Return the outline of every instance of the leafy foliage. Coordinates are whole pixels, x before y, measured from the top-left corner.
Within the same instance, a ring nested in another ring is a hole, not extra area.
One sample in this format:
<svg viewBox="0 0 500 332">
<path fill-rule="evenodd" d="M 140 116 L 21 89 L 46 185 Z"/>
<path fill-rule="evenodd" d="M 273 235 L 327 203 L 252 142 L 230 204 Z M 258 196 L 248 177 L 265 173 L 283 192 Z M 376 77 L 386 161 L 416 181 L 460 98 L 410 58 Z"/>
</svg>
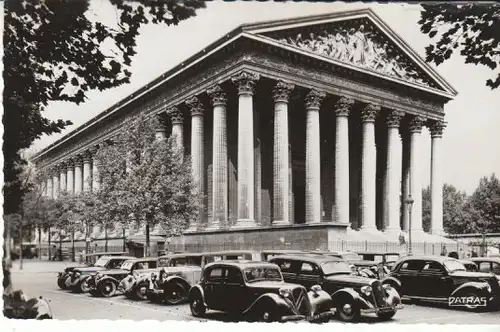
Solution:
<svg viewBox="0 0 500 332">
<path fill-rule="evenodd" d="M 482 177 L 477 188 L 470 198 L 470 203 L 478 212 L 478 214 L 483 222 L 483 229 L 487 232 L 500 232 L 500 180 L 493 174 L 489 177 Z"/>
<path fill-rule="evenodd" d="M 176 147 L 174 138 L 159 140 L 155 138 L 155 130 L 159 125 L 157 118 L 147 118 L 141 114 L 136 118 L 128 120 L 124 125 L 120 134 L 110 143 L 100 148 L 96 156 L 101 177 L 100 189 L 97 195 L 95 210 L 99 222 L 106 225 L 118 222 L 129 228 L 146 227 L 146 240 L 149 240 L 149 227 L 160 224 L 165 234 L 170 235 L 178 235 L 187 227 L 190 221 L 195 219 L 201 207 L 201 199 L 195 194 L 190 165 L 189 161 L 184 158 L 181 151 Z M 148 242 L 145 247 L 149 249 Z"/>
<path fill-rule="evenodd" d="M 43 116 L 44 108 L 52 101 L 83 102 L 88 91 L 97 89 L 101 91 L 130 82 L 131 73 L 129 69 L 135 54 L 136 41 L 141 25 L 152 23 L 175 25 L 184 20 L 196 15 L 196 10 L 205 7 L 204 2 L 199 0 L 186 0 L 182 1 L 170 0 L 137 0 L 133 1 L 109 0 L 117 15 L 116 22 L 101 22 L 89 19 L 93 15 L 89 0 L 76 1 L 60 0 L 35 0 L 29 1 L 5 0 L 4 56 L 4 118 L 4 143 L 3 147 L 5 164 L 4 209 L 5 213 L 16 213 L 23 193 L 19 180 L 20 168 L 26 163 L 19 151 L 27 148 L 37 139 L 46 134 L 58 133 L 72 122 L 63 120 L 51 121 Z"/>
<path fill-rule="evenodd" d="M 496 78 L 487 80 L 485 84 L 493 89 L 500 87 L 500 73 L 498 69 L 500 62 L 500 4 L 496 3 L 485 4 L 467 3 L 454 4 L 450 3 L 441 3 L 437 4 L 423 4 L 423 9 L 419 22 L 422 32 L 432 38 L 438 38 L 437 42 L 426 47 L 426 61 L 433 62 L 438 65 L 449 59 L 454 52 L 458 52 L 465 57 L 465 62 L 487 66 L 492 70 L 498 72 Z"/>
</svg>

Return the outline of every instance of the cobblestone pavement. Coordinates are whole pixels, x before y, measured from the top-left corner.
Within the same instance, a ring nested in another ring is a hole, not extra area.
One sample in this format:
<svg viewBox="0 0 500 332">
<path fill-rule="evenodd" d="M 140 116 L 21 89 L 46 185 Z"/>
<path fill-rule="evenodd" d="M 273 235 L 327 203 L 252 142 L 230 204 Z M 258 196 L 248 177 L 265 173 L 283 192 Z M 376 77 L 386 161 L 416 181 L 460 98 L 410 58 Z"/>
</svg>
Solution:
<svg viewBox="0 0 500 332">
<path fill-rule="evenodd" d="M 55 318 L 63 320 L 80 319 L 110 319 L 115 320 L 119 319 L 142 320 L 169 320 L 186 321 L 199 320 L 192 317 L 187 304 L 174 306 L 161 305 L 150 303 L 146 301 L 140 302 L 130 300 L 121 295 L 111 298 L 95 298 L 87 294 L 76 294 L 59 289 L 56 283 L 56 275 L 64 266 L 75 265 L 70 262 L 54 262 L 26 261 L 21 272 L 16 261 L 12 268 L 12 280 L 14 289 L 21 289 L 29 296 L 42 296 L 49 301 Z M 405 308 L 397 313 L 394 319 L 386 323 L 378 322 L 376 317 L 366 316 L 362 321 L 366 323 L 376 323 L 383 324 L 398 323 L 467 324 L 500 324 L 500 312 L 472 313 L 435 306 L 409 304 L 405 304 Z M 222 313 L 214 312 L 209 312 L 206 319 L 220 321 L 232 321 L 230 317 Z"/>
</svg>

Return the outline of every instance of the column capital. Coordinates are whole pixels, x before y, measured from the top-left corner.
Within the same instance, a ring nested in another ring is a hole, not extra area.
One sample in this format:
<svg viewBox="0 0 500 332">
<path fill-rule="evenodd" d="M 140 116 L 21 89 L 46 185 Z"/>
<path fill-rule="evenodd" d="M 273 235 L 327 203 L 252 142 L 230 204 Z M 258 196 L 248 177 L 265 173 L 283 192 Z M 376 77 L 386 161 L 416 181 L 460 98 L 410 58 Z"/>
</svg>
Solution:
<svg viewBox="0 0 500 332">
<path fill-rule="evenodd" d="M 184 119 L 183 114 L 176 106 L 173 107 L 169 109 L 167 114 L 170 116 L 172 124 L 183 124 Z"/>
<path fill-rule="evenodd" d="M 387 115 L 386 120 L 386 122 L 389 128 L 399 128 L 401 119 L 404 117 L 405 113 L 400 111 L 394 110 L 390 110 Z"/>
<path fill-rule="evenodd" d="M 56 167 L 57 171 L 62 172 L 66 170 L 67 164 L 66 166 L 67 162 L 66 160 L 62 161 L 56 165 Z"/>
<path fill-rule="evenodd" d="M 361 118 L 362 122 L 374 122 L 376 117 L 379 113 L 381 109 L 382 108 L 378 105 L 372 104 L 367 104 L 361 111 Z"/>
<path fill-rule="evenodd" d="M 95 145 L 91 147 L 90 147 L 88 151 L 89 151 L 88 153 L 90 154 L 92 158 L 96 155 L 98 150 L 99 150 L 100 146 L 99 145 Z"/>
<path fill-rule="evenodd" d="M 282 81 L 278 81 L 274 87 L 272 91 L 274 101 L 277 102 L 283 102 L 287 103 L 289 99 L 290 94 L 295 87 L 295 85 L 287 82 Z"/>
<path fill-rule="evenodd" d="M 91 162 L 92 158 L 92 153 L 90 149 L 86 150 L 82 153 L 82 159 L 84 163 L 86 163 Z"/>
<path fill-rule="evenodd" d="M 203 105 L 198 98 L 199 97 L 193 96 L 185 101 L 186 104 L 190 110 L 192 116 L 203 116 L 204 109 Z"/>
<path fill-rule="evenodd" d="M 353 99 L 346 97 L 342 97 L 336 102 L 335 106 L 335 110 L 336 116 L 348 116 L 355 102 Z"/>
<path fill-rule="evenodd" d="M 315 90 L 313 89 L 306 95 L 305 100 L 305 105 L 307 110 L 319 110 L 321 103 L 326 96 L 326 93 L 321 91 Z"/>
<path fill-rule="evenodd" d="M 431 133 L 431 137 L 433 138 L 442 137 L 444 129 L 446 128 L 446 122 L 442 121 L 433 121 L 429 126 L 430 131 Z"/>
<path fill-rule="evenodd" d="M 74 157 L 71 157 L 66 159 L 66 169 L 68 170 L 72 170 L 74 169 L 74 165 L 75 161 Z"/>
<path fill-rule="evenodd" d="M 426 120 L 426 118 L 421 116 L 413 116 L 409 123 L 409 129 L 410 133 L 421 133 L 423 126 Z"/>
<path fill-rule="evenodd" d="M 83 159 L 84 157 L 82 153 L 81 153 L 74 155 L 72 158 L 75 167 L 77 166 L 81 166 L 83 162 Z"/>
<path fill-rule="evenodd" d="M 255 83 L 260 79 L 260 75 L 256 73 L 246 71 L 242 71 L 232 77 L 231 79 L 233 83 L 237 85 L 238 91 L 240 95 L 243 94 L 248 94 L 252 95 L 254 91 Z"/>
<path fill-rule="evenodd" d="M 210 98 L 213 105 L 214 106 L 225 106 L 227 103 L 227 98 L 226 94 L 222 88 L 218 84 L 210 88 L 206 91 Z"/>
</svg>

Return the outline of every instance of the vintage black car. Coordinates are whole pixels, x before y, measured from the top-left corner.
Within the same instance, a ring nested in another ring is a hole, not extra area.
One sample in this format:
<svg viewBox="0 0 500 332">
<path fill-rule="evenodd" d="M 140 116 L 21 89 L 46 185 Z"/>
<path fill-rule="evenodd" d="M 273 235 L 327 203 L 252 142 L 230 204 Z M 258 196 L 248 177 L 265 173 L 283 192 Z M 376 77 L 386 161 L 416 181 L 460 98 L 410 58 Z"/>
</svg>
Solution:
<svg viewBox="0 0 500 332">
<path fill-rule="evenodd" d="M 153 272 L 148 282 L 147 298 L 153 302 L 173 305 L 182 303 L 188 301 L 189 288 L 200 280 L 203 267 L 209 263 L 222 260 L 260 260 L 260 253 L 251 250 L 247 251 L 226 251 L 202 253 L 195 253 L 177 254 L 171 256 L 167 267 L 162 268 L 157 272 Z"/>
<path fill-rule="evenodd" d="M 87 263 L 83 264 L 66 267 L 63 271 L 59 272 L 57 278 L 57 282 L 58 286 L 62 289 L 67 289 L 66 280 L 69 276 L 72 271 L 76 268 L 85 267 L 89 267 L 93 266 L 100 257 L 105 256 L 123 256 L 129 254 L 126 252 L 104 252 L 100 253 L 96 253 L 90 254 L 85 255 Z"/>
<path fill-rule="evenodd" d="M 226 312 L 236 315 L 243 315 L 247 320 L 270 322 L 280 321 L 301 320 L 305 319 L 312 322 L 327 322 L 334 314 L 331 298 L 318 285 L 314 285 L 308 293 L 304 286 L 284 282 L 278 266 L 267 262 L 249 261 L 219 261 L 207 265 L 203 271 L 203 276 L 198 284 L 194 285 L 189 292 L 190 309 L 193 316 L 198 317 L 205 315 L 207 308 Z"/>
<path fill-rule="evenodd" d="M 87 284 L 89 289 L 89 293 L 93 296 L 97 296 L 110 297 L 115 295 L 119 287 L 121 280 L 131 275 L 135 272 L 144 269 L 151 269 L 156 268 L 158 258 L 154 257 L 149 258 L 138 258 L 124 261 L 118 269 L 110 269 L 97 272 L 96 274 L 87 279 Z M 119 292 L 123 292 L 121 288 Z"/>
<path fill-rule="evenodd" d="M 135 257 L 129 256 L 101 256 L 93 266 L 89 267 L 82 267 L 74 268 L 73 271 L 69 272 L 69 277 L 66 278 L 66 287 L 74 292 L 88 292 L 89 288 L 87 283 L 90 277 L 94 275 L 98 272 L 113 269 L 118 269 L 126 260 L 135 259 Z"/>
<path fill-rule="evenodd" d="M 335 252 L 329 251 L 312 251 L 311 254 L 318 254 L 326 256 L 335 257 L 339 258 L 345 261 L 351 265 L 351 269 L 353 273 L 359 276 L 370 278 L 375 278 L 380 279 L 386 275 L 389 271 L 389 269 L 381 264 L 376 262 L 372 260 L 365 259 L 360 255 L 356 253 L 348 251 L 339 251 Z"/>
<path fill-rule="evenodd" d="M 464 303 L 463 307 L 476 310 L 483 307 L 494 306 L 500 301 L 500 285 L 494 275 L 490 273 L 472 272 L 468 272 L 464 266 L 456 259 L 450 257 L 440 256 L 408 256 L 402 258 L 396 262 L 395 266 L 389 277 L 384 280 L 383 283 L 396 287 L 403 298 L 408 298 L 414 300 L 447 303 L 451 305 L 454 304 L 453 299 L 473 299 L 467 303 Z M 480 306 L 478 306 L 476 299 L 485 302 Z"/>
<path fill-rule="evenodd" d="M 458 260 L 466 269 L 466 271 L 473 272 L 478 272 L 478 268 L 477 264 L 473 261 L 468 259 L 460 259 Z"/>
<path fill-rule="evenodd" d="M 338 318 L 344 321 L 352 322 L 359 320 L 361 314 L 375 313 L 381 320 L 389 320 L 396 314 L 397 310 L 402 308 L 400 296 L 394 288 L 388 285 L 384 287 L 378 279 L 362 277 L 352 274 L 350 266 L 347 262 L 337 257 L 321 256 L 280 256 L 269 261 L 278 265 L 286 282 L 297 283 L 307 287 L 318 285 L 332 297 L 333 304 L 336 309 Z"/>
<path fill-rule="evenodd" d="M 500 280 L 500 257 L 477 257 L 475 258 L 471 258 L 471 262 L 472 261 L 477 265 L 479 273 L 480 272 L 492 273 L 496 275 L 498 280 Z"/>
<path fill-rule="evenodd" d="M 147 290 L 149 286 L 149 282 L 151 274 L 155 272 L 157 273 L 162 267 L 167 267 L 170 260 L 171 254 L 159 257 L 158 256 L 156 267 L 137 270 L 120 281 L 120 283 L 118 287 L 118 291 L 124 294 L 127 298 L 135 300 L 147 300 Z"/>
<path fill-rule="evenodd" d="M 11 293 L 3 293 L 3 300 L 4 304 L 3 313 L 6 318 L 13 319 L 35 319 L 40 320 L 53 318 L 49 303 L 41 297 L 28 299 L 22 290 L 17 290 Z"/>
</svg>

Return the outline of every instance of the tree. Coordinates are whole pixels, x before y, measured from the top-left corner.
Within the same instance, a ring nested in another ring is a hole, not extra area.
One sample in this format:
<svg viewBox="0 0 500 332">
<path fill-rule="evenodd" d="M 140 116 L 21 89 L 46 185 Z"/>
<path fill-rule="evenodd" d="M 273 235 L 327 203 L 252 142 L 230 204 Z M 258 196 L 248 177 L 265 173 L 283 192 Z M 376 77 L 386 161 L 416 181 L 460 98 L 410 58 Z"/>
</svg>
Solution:
<svg viewBox="0 0 500 332">
<path fill-rule="evenodd" d="M 96 210 L 101 217 L 100 221 L 106 225 L 118 221 L 127 226 L 145 227 L 146 241 L 145 246 L 146 250 L 145 254 L 149 256 L 150 244 L 149 237 L 150 227 L 160 224 L 164 232 L 170 236 L 180 234 L 198 214 L 201 209 L 200 196 L 196 194 L 189 161 L 183 157 L 183 152 L 177 148 L 174 138 L 158 140 L 155 136 L 157 127 L 161 125 L 157 119 L 140 114 L 137 118 L 130 119 L 124 124 L 123 129 L 112 144 L 108 144 L 99 149 L 96 156 L 101 176 L 101 181 Z"/>
<path fill-rule="evenodd" d="M 199 0 L 186 0 L 182 1 L 170 0 L 137 0 L 133 1 L 109 0 L 116 13 L 116 22 L 100 22 L 89 19 L 92 9 L 89 1 L 45 0 L 22 1 L 18 0 L 5 0 L 4 57 L 4 114 L 3 119 L 4 131 L 4 210 L 6 214 L 17 212 L 23 192 L 18 178 L 25 161 L 19 152 L 29 147 L 33 141 L 45 134 L 58 133 L 72 122 L 62 120 L 52 121 L 43 116 L 44 108 L 52 101 L 65 101 L 79 104 L 85 100 L 88 91 L 97 89 L 101 91 L 130 82 L 132 57 L 136 52 L 136 41 L 141 25 L 152 23 L 161 23 L 171 26 L 196 15 L 196 10 L 205 7 L 204 2 Z"/>
<path fill-rule="evenodd" d="M 478 186 L 471 197 L 471 204 L 475 210 L 477 210 L 483 221 L 482 232 L 500 232 L 500 180 L 493 173 L 489 178 L 485 177 L 481 178 Z"/>
<path fill-rule="evenodd" d="M 426 47 L 426 62 L 433 62 L 438 65 L 449 59 L 455 51 L 464 56 L 466 63 L 478 64 L 486 66 L 498 72 L 496 78 L 487 80 L 485 84 L 493 89 L 500 87 L 500 73 L 498 69 L 500 62 L 500 4 L 496 3 L 483 4 L 467 3 L 454 4 L 448 3 L 424 4 L 419 22 L 422 32 L 432 38 L 439 38 L 437 42 Z"/>
</svg>

